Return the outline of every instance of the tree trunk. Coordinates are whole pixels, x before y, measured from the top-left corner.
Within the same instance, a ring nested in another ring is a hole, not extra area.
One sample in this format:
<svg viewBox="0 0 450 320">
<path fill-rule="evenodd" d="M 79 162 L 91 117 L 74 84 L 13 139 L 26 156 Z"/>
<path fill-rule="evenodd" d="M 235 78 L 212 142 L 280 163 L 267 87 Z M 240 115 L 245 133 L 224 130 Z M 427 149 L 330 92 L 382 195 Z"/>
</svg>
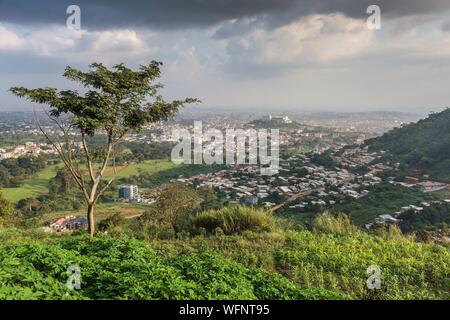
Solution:
<svg viewBox="0 0 450 320">
<path fill-rule="evenodd" d="M 89 204 L 88 207 L 87 217 L 88 221 L 88 231 L 90 235 L 91 239 L 94 235 L 95 231 L 94 210 L 94 206 L 93 204 Z"/>
</svg>

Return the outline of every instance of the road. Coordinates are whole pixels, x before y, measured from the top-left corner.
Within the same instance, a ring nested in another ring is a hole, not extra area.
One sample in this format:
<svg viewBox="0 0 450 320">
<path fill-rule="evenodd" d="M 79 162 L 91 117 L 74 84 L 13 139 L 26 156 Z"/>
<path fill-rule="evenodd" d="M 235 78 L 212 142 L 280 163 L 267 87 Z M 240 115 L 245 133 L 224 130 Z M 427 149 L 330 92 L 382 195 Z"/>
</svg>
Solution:
<svg viewBox="0 0 450 320">
<path fill-rule="evenodd" d="M 314 192 L 320 190 L 318 189 L 314 189 L 302 192 L 301 192 L 294 194 L 282 203 L 275 206 L 271 208 L 271 211 L 274 212 L 278 210 L 287 204 L 292 202 L 300 198 L 302 198 Z"/>
</svg>

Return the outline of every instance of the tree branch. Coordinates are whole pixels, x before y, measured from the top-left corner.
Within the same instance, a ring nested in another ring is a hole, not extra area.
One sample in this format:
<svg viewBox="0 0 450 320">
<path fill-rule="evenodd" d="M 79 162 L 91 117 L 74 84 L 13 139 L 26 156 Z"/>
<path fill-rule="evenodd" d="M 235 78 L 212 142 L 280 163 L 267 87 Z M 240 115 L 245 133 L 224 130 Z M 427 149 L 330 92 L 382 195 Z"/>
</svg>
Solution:
<svg viewBox="0 0 450 320">
<path fill-rule="evenodd" d="M 128 163 L 127 165 L 123 167 L 114 174 L 114 175 L 108 182 L 98 193 L 95 199 L 95 203 L 101 195 L 105 192 L 116 179 L 119 173 L 128 168 L 131 163 Z"/>
<path fill-rule="evenodd" d="M 48 134 L 43 128 L 38 118 L 36 110 L 34 110 L 35 116 L 35 122 L 38 128 L 48 141 L 58 153 L 60 157 L 64 164 L 71 174 L 75 180 L 75 181 L 80 188 L 83 192 L 87 200 L 88 197 L 87 190 L 85 185 L 82 180 L 82 178 L 79 173 L 78 174 L 73 166 L 73 165 L 67 158 L 63 148 L 60 142 L 56 142 L 52 140 Z M 45 115 L 49 116 L 47 113 Z"/>
<path fill-rule="evenodd" d="M 92 160 L 86 141 L 85 133 L 82 130 L 81 136 L 82 134 L 82 143 L 83 147 L 86 157 L 89 173 L 92 183 L 94 183 L 96 179 L 95 176 L 92 164 Z"/>
</svg>

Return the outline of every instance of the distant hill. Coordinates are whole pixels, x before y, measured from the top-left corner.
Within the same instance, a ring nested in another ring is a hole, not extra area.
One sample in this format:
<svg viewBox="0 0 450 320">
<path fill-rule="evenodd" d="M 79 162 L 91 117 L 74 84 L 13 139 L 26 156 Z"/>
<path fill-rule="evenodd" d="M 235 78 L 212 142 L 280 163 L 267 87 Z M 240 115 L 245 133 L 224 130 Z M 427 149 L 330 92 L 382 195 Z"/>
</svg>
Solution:
<svg viewBox="0 0 450 320">
<path fill-rule="evenodd" d="M 450 109 L 448 108 L 441 112 L 430 114 L 427 118 L 411 124 L 396 128 L 384 134 L 383 136 L 365 141 L 371 150 L 383 150 L 387 152 L 384 159 L 402 163 L 402 168 L 413 170 L 432 175 L 434 178 L 443 180 L 450 181 Z"/>
<path fill-rule="evenodd" d="M 407 118 L 418 119 L 421 117 L 418 114 L 409 112 L 387 111 L 371 111 L 369 112 L 317 112 L 305 115 L 302 115 L 302 118 L 309 120 L 335 120 L 350 119 L 357 120 L 355 119 L 364 120 L 384 120 L 390 118 Z"/>
<path fill-rule="evenodd" d="M 276 117 L 268 116 L 270 117 L 254 120 L 249 123 L 250 126 L 257 128 L 262 128 L 267 129 L 271 128 L 286 129 L 298 129 L 304 127 L 304 125 L 298 123 L 290 119 L 289 117 L 285 116 L 274 116 Z"/>
<path fill-rule="evenodd" d="M 272 117 L 268 117 L 254 120 L 248 123 L 248 127 L 249 126 L 256 129 L 279 129 L 285 131 L 297 130 L 301 129 L 307 132 L 333 132 L 334 129 L 325 127 L 309 125 L 307 124 L 297 122 L 293 120 L 286 116 L 276 116 Z"/>
</svg>

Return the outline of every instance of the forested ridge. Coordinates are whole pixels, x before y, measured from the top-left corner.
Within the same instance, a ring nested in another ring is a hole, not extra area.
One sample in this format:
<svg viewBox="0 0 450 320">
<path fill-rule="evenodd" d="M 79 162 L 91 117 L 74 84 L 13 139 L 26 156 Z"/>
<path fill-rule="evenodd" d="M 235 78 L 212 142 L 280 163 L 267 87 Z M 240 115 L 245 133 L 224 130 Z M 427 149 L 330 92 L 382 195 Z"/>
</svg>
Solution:
<svg viewBox="0 0 450 320">
<path fill-rule="evenodd" d="M 394 129 L 384 134 L 383 136 L 368 140 L 366 143 L 371 150 L 383 150 L 387 152 L 384 159 L 400 162 L 404 169 L 420 170 L 418 171 L 429 174 L 438 179 L 450 181 L 450 109 L 448 108 L 443 111 L 438 113 L 431 113 L 428 117 L 417 122 Z"/>
</svg>

